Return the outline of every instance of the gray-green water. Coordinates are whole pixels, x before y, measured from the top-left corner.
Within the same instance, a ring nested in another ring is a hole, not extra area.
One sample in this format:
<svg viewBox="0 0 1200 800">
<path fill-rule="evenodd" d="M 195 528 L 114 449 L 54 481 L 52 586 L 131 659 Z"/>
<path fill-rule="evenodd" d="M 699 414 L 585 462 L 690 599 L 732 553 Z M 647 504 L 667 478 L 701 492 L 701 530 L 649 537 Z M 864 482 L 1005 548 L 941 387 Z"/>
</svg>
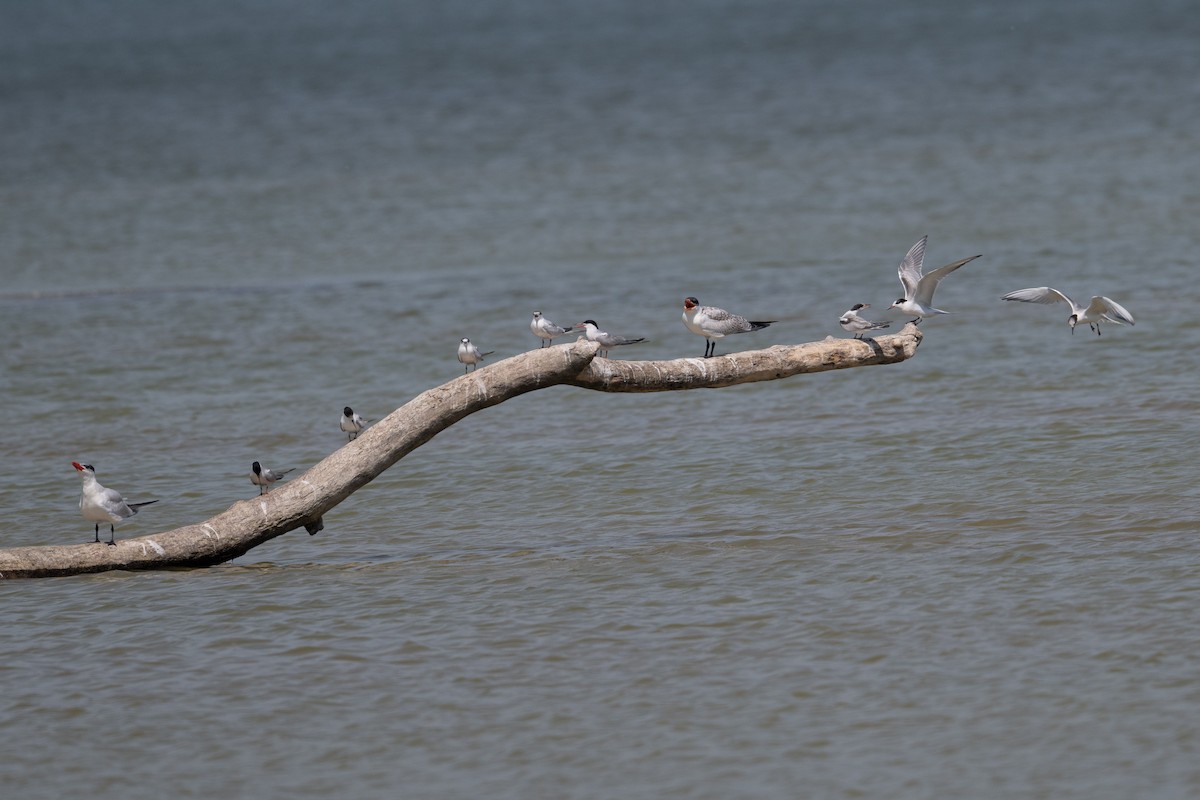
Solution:
<svg viewBox="0 0 1200 800">
<path fill-rule="evenodd" d="M 924 797 L 1182 798 L 1200 795 L 1197 573 L 1197 250 L 1200 24 L 1186 3 L 655 3 L 208 3 L 199 8 L 131 1 L 108 4 L 14 3 L 0 7 L 0 258 L 4 275 L 0 489 L 7 545 L 87 541 L 72 459 L 133 499 L 160 499 L 117 533 L 135 536 L 200 521 L 253 494 L 248 464 L 305 468 L 345 442 L 335 422 L 346 403 L 373 419 L 462 372 L 453 351 L 463 335 L 504 357 L 537 346 L 526 327 L 531 310 L 649 338 L 624 358 L 699 356 L 704 346 L 678 319 L 685 294 L 777 325 L 721 343 L 719 352 L 838 336 L 837 315 L 856 301 L 882 311 L 898 294 L 895 266 L 913 240 L 929 233 L 929 266 L 984 253 L 943 284 L 918 357 L 907 363 L 713 391 L 617 397 L 558 387 L 524 396 L 456 424 L 339 506 L 316 538 L 297 531 L 213 570 L 1 583 L 0 784 L 11 797 Z M 1044 284 L 1121 301 L 1139 323 L 1070 335 L 1064 309 L 1000 303 L 1005 291 Z"/>
</svg>

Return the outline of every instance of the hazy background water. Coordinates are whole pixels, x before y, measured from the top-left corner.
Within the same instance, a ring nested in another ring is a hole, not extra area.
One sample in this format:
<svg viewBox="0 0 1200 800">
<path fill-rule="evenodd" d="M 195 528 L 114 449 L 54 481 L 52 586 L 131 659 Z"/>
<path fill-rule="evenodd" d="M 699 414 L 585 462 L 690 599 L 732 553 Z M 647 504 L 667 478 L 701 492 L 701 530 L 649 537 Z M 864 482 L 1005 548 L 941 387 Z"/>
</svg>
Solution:
<svg viewBox="0 0 1200 800">
<path fill-rule="evenodd" d="M 344 442 L 334 423 L 345 403 L 374 419 L 461 372 L 453 353 L 462 335 L 505 357 L 531 347 L 530 311 L 651 339 L 621 358 L 698 356 L 704 345 L 678 322 L 685 294 L 778 324 L 720 345 L 719 352 L 837 336 L 836 316 L 855 301 L 882 311 L 899 292 L 894 267 L 915 239 L 929 233 L 929 266 L 984 253 L 943 285 L 936 299 L 956 315 L 928 323 L 920 354 L 910 363 L 706 392 L 616 397 L 558 387 L 519 398 L 458 423 L 327 515 L 321 535 L 290 534 L 213 570 L 4 583 L 0 786 L 15 797 L 1179 797 L 1200 795 L 1197 566 L 1195 258 L 1200 126 L 1200 23 L 1186 2 L 843 3 L 750 2 L 112 3 L 48 1 L 0 5 L 0 243 L 4 418 L 0 483 L 8 545 L 86 541 L 72 459 L 93 462 L 103 483 L 155 504 L 117 534 L 138 535 L 201 521 L 249 495 L 248 463 L 305 468 Z M 1001 304 L 1001 293 L 1047 283 L 1079 297 L 1107 293 L 1131 309 L 1138 326 L 1069 334 L 1065 309 Z"/>
</svg>

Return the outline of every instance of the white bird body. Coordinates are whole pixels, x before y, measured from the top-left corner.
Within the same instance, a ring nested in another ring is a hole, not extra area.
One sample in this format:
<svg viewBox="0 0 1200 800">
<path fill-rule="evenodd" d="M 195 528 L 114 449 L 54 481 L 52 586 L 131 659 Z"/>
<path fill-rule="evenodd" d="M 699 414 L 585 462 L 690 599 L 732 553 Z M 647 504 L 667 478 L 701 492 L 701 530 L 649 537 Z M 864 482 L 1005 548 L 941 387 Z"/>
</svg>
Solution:
<svg viewBox="0 0 1200 800">
<path fill-rule="evenodd" d="M 532 317 L 530 328 L 531 332 L 539 338 L 541 347 L 551 346 L 553 338 L 571 333 L 575 329 L 573 328 L 559 326 L 543 316 L 542 312 L 534 311 Z"/>
<path fill-rule="evenodd" d="M 484 356 L 491 355 L 494 351 L 481 352 L 478 347 L 471 342 L 468 338 L 465 337 L 460 340 L 460 344 L 457 353 L 458 360 L 465 365 L 464 372 L 477 368 L 478 363 L 482 361 Z"/>
<path fill-rule="evenodd" d="M 73 466 L 80 474 L 82 481 L 79 509 L 84 519 L 95 523 L 95 541 L 99 542 L 99 527 L 101 523 L 110 523 L 110 541 L 106 544 L 115 545 L 115 524 L 136 514 L 141 507 L 157 502 L 156 500 L 139 503 L 128 503 L 118 491 L 105 487 L 96 480 L 94 468 L 90 465 L 72 461 Z"/>
<path fill-rule="evenodd" d="M 683 321 L 687 330 L 706 338 L 705 358 L 715 355 L 716 341 L 726 336 L 760 330 L 774 323 L 776 321 L 749 321 L 745 317 L 733 314 L 721 308 L 700 305 L 696 297 L 687 297 L 684 301 Z"/>
<path fill-rule="evenodd" d="M 1072 333 L 1077 325 L 1086 324 L 1100 336 L 1100 322 L 1135 325 L 1133 317 L 1124 307 L 1107 297 L 1094 295 L 1086 307 L 1080 305 L 1059 290 L 1049 287 L 1033 287 L 1008 293 L 1000 299 L 1007 300 L 1051 305 L 1058 302 L 1064 302 L 1073 310 L 1068 320 Z"/>
<path fill-rule="evenodd" d="M 629 338 L 613 334 L 600 330 L 595 321 L 590 319 L 580 323 L 575 327 L 584 327 L 588 339 L 600 345 L 599 353 L 607 357 L 612 347 L 634 344 L 644 342 L 646 338 Z"/>
<path fill-rule="evenodd" d="M 889 321 L 871 321 L 858 314 L 858 310 L 869 308 L 870 304 L 856 303 L 839 318 L 839 325 L 848 332 L 855 334 L 855 338 L 863 338 L 863 334 L 868 331 L 887 328 L 891 325 Z"/>
<path fill-rule="evenodd" d="M 252 484 L 260 487 L 260 496 L 269 492 L 269 485 L 280 480 L 295 468 L 280 470 L 272 470 L 261 465 L 257 460 L 252 463 L 252 471 L 250 477 L 250 481 Z"/>
<path fill-rule="evenodd" d="M 946 265 L 926 274 L 922 273 L 927 235 L 912 246 L 898 268 L 898 273 L 905 295 L 890 306 L 917 318 L 912 321 L 916 323 L 927 317 L 950 313 L 933 307 L 933 295 L 940 281 L 954 271 L 980 256 L 976 255 Z"/>
<path fill-rule="evenodd" d="M 368 421 L 353 410 L 350 406 L 344 407 L 343 414 L 340 421 L 340 429 L 344 432 L 348 432 L 348 440 L 352 440 L 356 438 L 361 431 L 366 427 Z"/>
</svg>

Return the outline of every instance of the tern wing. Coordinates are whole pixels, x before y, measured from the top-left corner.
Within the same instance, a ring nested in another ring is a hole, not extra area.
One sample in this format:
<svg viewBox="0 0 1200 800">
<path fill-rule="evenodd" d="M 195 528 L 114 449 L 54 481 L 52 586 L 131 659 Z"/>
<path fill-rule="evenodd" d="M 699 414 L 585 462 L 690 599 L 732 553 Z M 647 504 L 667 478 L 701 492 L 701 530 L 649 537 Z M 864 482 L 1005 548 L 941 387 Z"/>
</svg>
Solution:
<svg viewBox="0 0 1200 800">
<path fill-rule="evenodd" d="M 731 314 L 727 310 L 715 307 L 703 307 L 702 310 L 705 316 L 714 321 L 719 322 L 729 320 L 744 319 L 736 315 Z"/>
<path fill-rule="evenodd" d="M 898 267 L 899 278 L 904 288 L 906 298 L 911 300 L 922 277 L 923 262 L 927 238 L 927 234 L 912 246 Z"/>
<path fill-rule="evenodd" d="M 1050 287 L 1032 287 L 1008 293 L 1000 299 L 1005 300 L 1044 304 L 1052 304 L 1058 302 L 1064 302 L 1074 309 L 1074 302 L 1063 293 Z"/>
<path fill-rule="evenodd" d="M 913 299 L 924 305 L 931 305 L 934 292 L 941 280 L 954 271 L 973 260 L 982 256 L 978 254 L 943 266 L 921 277 L 917 284 Z"/>
<path fill-rule="evenodd" d="M 1134 325 L 1134 320 L 1131 314 L 1123 307 L 1109 298 L 1102 296 L 1093 296 L 1087 309 L 1088 313 L 1099 313 L 1107 320 L 1116 323 Z"/>
<path fill-rule="evenodd" d="M 743 316 L 734 314 L 723 309 L 712 307 L 706 307 L 704 311 L 709 320 L 714 323 L 713 328 L 718 332 L 725 334 L 748 332 L 754 329 L 752 324 Z"/>
</svg>

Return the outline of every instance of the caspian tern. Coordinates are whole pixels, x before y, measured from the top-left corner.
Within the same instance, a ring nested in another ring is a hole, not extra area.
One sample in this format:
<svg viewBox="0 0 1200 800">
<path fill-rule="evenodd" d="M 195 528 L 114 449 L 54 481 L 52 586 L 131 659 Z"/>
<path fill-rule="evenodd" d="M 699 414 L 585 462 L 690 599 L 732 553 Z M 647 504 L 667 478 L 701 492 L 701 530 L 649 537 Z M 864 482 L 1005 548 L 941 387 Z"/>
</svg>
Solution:
<svg viewBox="0 0 1200 800">
<path fill-rule="evenodd" d="M 689 296 L 684 301 L 683 321 L 688 330 L 706 338 L 705 359 L 715 355 L 715 347 L 718 340 L 728 335 L 757 331 L 769 326 L 776 321 L 749 321 L 745 317 L 733 314 L 723 309 L 711 306 L 701 306 L 697 298 Z"/>
</svg>

